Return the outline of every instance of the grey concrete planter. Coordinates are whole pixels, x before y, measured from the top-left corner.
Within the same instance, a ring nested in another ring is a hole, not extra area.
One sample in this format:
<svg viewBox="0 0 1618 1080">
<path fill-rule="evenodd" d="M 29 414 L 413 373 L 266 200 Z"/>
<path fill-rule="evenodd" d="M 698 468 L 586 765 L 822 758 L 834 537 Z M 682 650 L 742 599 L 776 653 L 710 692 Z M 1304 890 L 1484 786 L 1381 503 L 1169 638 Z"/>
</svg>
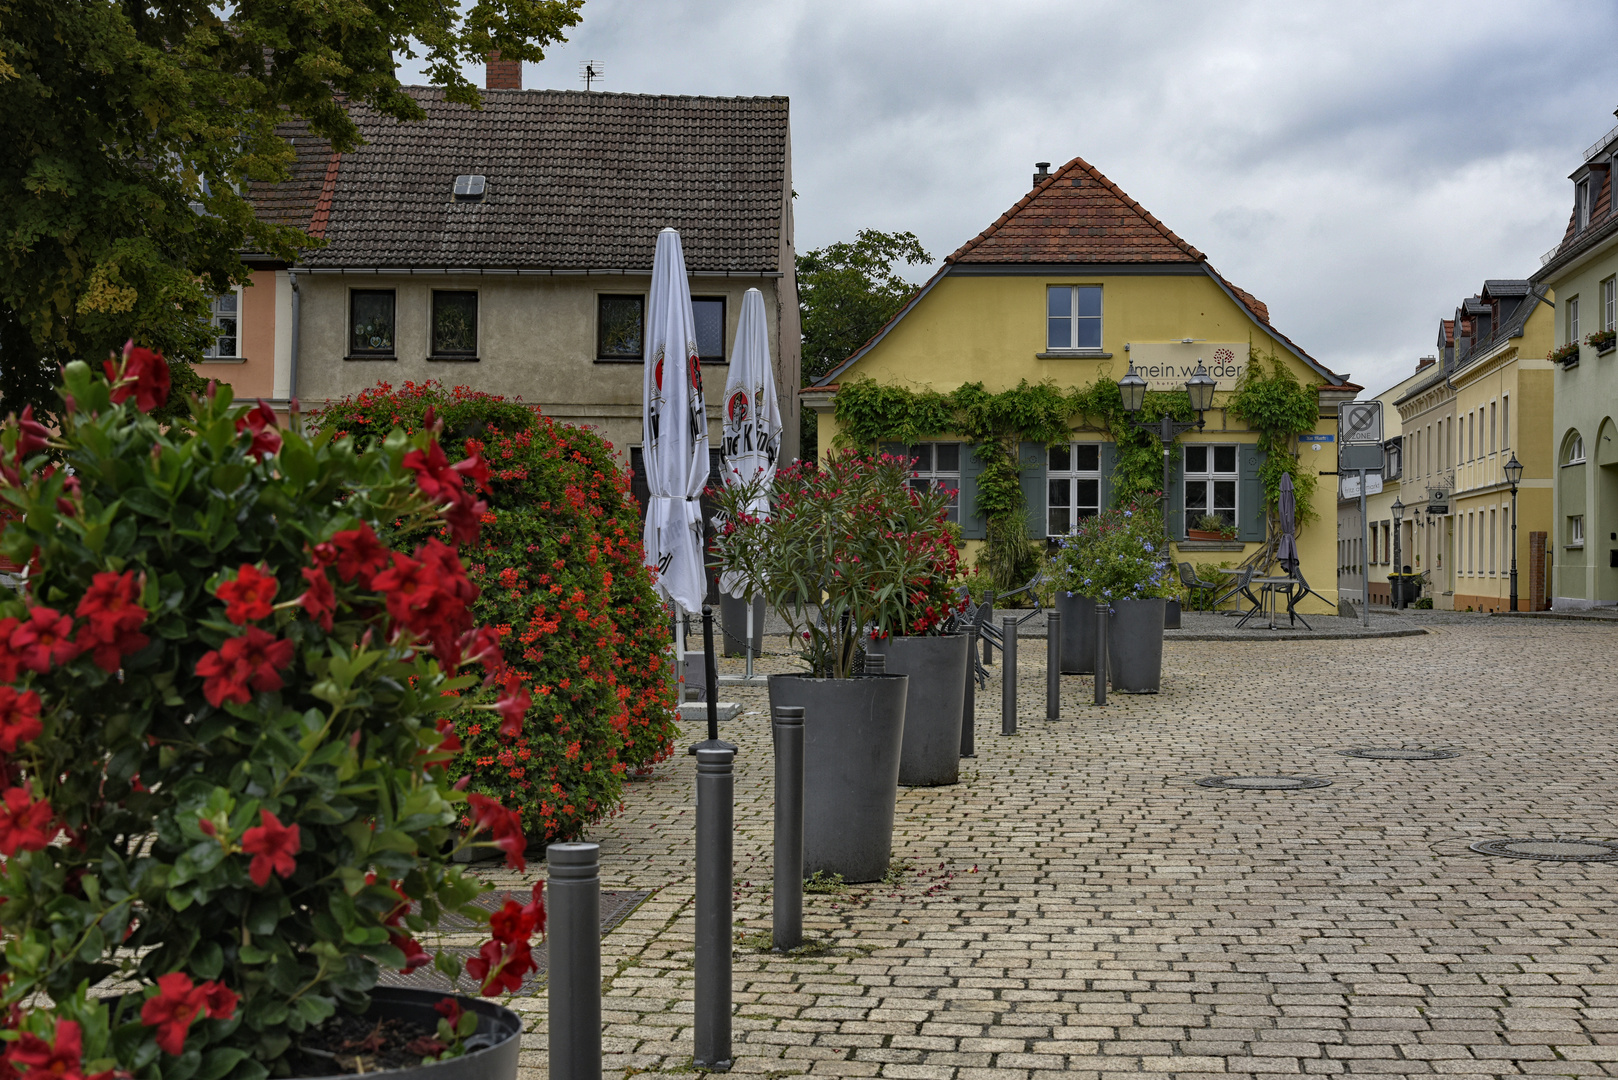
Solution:
<svg viewBox="0 0 1618 1080">
<path fill-rule="evenodd" d="M 523 1020 L 514 1012 L 491 1001 L 428 990 L 392 987 L 376 987 L 370 993 L 371 1003 L 366 1015 L 378 1019 L 394 1017 L 419 1021 L 433 1029 L 439 1018 L 433 1007 L 446 997 L 457 997 L 463 1009 L 479 1015 L 478 1031 L 468 1040 L 468 1053 L 447 1061 L 387 1071 L 390 1080 L 516 1080 Z M 339 1074 L 332 1077 L 350 1077 L 355 1074 Z"/>
<path fill-rule="evenodd" d="M 886 671 L 891 675 L 909 675 L 898 783 L 905 786 L 937 786 L 958 783 L 968 639 L 965 635 L 894 637 L 880 646 L 886 654 Z"/>
<path fill-rule="evenodd" d="M 1055 604 L 1061 618 L 1060 664 L 1062 674 L 1093 674 L 1095 666 L 1096 628 L 1095 599 L 1074 594 L 1070 596 L 1062 588 L 1055 592 Z"/>
<path fill-rule="evenodd" d="M 1110 675 L 1113 691 L 1123 693 L 1157 693 L 1160 689 L 1166 604 L 1162 598 L 1141 600 L 1119 600 L 1113 602 L 1108 634 Z"/>
<path fill-rule="evenodd" d="M 879 881 L 889 869 L 909 677 L 890 675 L 836 680 L 797 675 L 771 675 L 769 682 L 771 708 L 786 705 L 804 707 L 804 874 L 840 874 L 846 882 Z"/>
<path fill-rule="evenodd" d="M 723 657 L 745 656 L 747 636 L 747 605 L 745 599 L 723 594 L 721 598 L 720 611 L 723 636 Z M 765 600 L 761 597 L 754 600 L 753 655 L 760 656 L 765 618 Z"/>
<path fill-rule="evenodd" d="M 1165 629 L 1182 629 L 1181 615 L 1182 611 L 1181 602 L 1178 598 L 1170 598 L 1165 601 Z"/>
</svg>

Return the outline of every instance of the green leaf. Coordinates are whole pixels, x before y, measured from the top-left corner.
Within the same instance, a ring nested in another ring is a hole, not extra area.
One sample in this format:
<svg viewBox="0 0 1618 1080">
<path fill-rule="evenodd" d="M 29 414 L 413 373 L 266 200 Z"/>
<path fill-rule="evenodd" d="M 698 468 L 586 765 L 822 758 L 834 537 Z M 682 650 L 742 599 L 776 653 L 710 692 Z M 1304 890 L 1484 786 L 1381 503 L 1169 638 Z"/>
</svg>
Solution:
<svg viewBox="0 0 1618 1080">
<path fill-rule="evenodd" d="M 219 1080 L 232 1070 L 240 1062 L 248 1056 L 247 1051 L 231 1047 L 218 1047 L 209 1050 L 203 1056 L 201 1064 L 196 1074 L 196 1080 Z"/>
</svg>

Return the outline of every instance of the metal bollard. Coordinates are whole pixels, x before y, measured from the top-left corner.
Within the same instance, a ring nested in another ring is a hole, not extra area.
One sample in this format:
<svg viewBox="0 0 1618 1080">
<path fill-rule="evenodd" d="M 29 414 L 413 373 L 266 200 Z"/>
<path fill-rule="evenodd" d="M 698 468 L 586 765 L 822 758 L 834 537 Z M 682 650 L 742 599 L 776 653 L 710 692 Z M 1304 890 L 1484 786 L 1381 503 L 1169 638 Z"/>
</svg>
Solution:
<svg viewBox="0 0 1618 1080">
<path fill-rule="evenodd" d="M 1046 714 L 1047 720 L 1060 720 L 1060 677 L 1061 673 L 1060 652 L 1061 617 L 1059 612 L 1053 609 L 1047 614 L 1047 691 Z"/>
<path fill-rule="evenodd" d="M 1095 606 L 1097 625 L 1094 676 L 1095 692 L 1094 703 L 1100 707 L 1106 704 L 1108 674 L 1109 670 L 1107 636 L 1109 613 L 1109 603 L 1101 602 Z"/>
<path fill-rule="evenodd" d="M 863 674 L 867 676 L 878 676 L 885 675 L 885 654 L 866 652 L 863 667 Z"/>
<path fill-rule="evenodd" d="M 1007 615 L 1002 618 L 1002 699 L 1002 735 L 1014 735 L 1017 731 L 1017 672 L 1016 668 L 1018 627 L 1016 617 Z"/>
<path fill-rule="evenodd" d="M 975 696 L 976 684 L 975 663 L 979 641 L 978 628 L 975 623 L 968 628 L 968 655 L 960 752 L 961 758 L 975 758 Z"/>
<path fill-rule="evenodd" d="M 732 1064 L 732 934 L 734 749 L 703 747 L 697 749 L 697 806 L 695 988 L 694 999 L 694 1066 L 712 1071 L 728 1071 Z"/>
<path fill-rule="evenodd" d="M 714 618 L 712 608 L 705 604 L 701 610 L 705 656 L 706 704 L 708 727 L 708 741 L 718 742 L 717 696 L 718 691 L 717 658 L 714 645 Z"/>
<path fill-rule="evenodd" d="M 599 1080 L 602 1074 L 599 844 L 569 842 L 547 845 L 548 881 L 547 886 L 548 936 L 549 1075 L 557 1080 Z"/>
<path fill-rule="evenodd" d="M 773 948 L 780 953 L 802 945 L 803 905 L 803 860 L 804 814 L 803 803 L 804 711 L 802 707 L 778 706 L 774 709 L 775 789 L 773 918 Z"/>
</svg>

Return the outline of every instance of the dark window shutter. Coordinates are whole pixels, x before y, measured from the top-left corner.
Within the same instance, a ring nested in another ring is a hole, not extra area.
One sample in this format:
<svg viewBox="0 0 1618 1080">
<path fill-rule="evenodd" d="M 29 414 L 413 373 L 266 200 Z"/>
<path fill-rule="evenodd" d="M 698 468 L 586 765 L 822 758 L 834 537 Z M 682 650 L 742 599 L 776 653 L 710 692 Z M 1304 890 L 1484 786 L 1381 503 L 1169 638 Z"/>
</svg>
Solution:
<svg viewBox="0 0 1618 1080">
<path fill-rule="evenodd" d="M 1177 443 L 1171 447 L 1169 456 L 1170 480 L 1165 511 L 1167 519 L 1166 525 L 1170 538 L 1177 540 L 1186 539 L 1184 475 L 1184 447 Z"/>
<path fill-rule="evenodd" d="M 1026 441 L 1019 444 L 1019 480 L 1025 503 L 1029 537 L 1036 539 L 1046 538 L 1048 529 L 1047 504 L 1048 491 L 1047 480 L 1047 459 L 1045 445 Z"/>
<path fill-rule="evenodd" d="M 1118 457 L 1116 444 L 1111 442 L 1101 444 L 1100 461 L 1100 470 L 1101 476 L 1099 506 L 1104 510 L 1112 506 L 1115 487 L 1113 476 L 1117 466 Z"/>
<path fill-rule="evenodd" d="M 1253 444 L 1244 444 L 1238 450 L 1239 472 L 1238 503 L 1238 538 L 1245 542 L 1263 541 L 1266 537 L 1266 521 L 1263 486 L 1258 473 L 1266 456 Z"/>
<path fill-rule="evenodd" d="M 986 538 L 986 522 L 977 505 L 978 477 L 983 468 L 971 443 L 963 443 L 960 463 L 961 479 L 959 501 L 963 538 L 980 540 Z"/>
<path fill-rule="evenodd" d="M 878 453 L 888 455 L 904 458 L 908 458 L 908 447 L 904 444 L 888 442 L 884 442 L 878 444 Z"/>
</svg>

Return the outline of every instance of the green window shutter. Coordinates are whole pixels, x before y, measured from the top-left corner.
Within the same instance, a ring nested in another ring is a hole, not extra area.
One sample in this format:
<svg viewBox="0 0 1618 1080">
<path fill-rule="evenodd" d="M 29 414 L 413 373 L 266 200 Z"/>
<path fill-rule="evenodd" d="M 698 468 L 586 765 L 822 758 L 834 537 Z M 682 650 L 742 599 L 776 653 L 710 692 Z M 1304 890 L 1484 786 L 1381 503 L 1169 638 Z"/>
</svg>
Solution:
<svg viewBox="0 0 1618 1080">
<path fill-rule="evenodd" d="M 1177 443 L 1171 446 L 1169 455 L 1170 471 L 1170 479 L 1166 509 L 1167 531 L 1172 539 L 1181 540 L 1186 539 L 1184 475 L 1184 447 Z"/>
<path fill-rule="evenodd" d="M 1117 466 L 1117 449 L 1115 443 L 1107 442 L 1101 444 L 1100 461 L 1101 478 L 1100 483 L 1099 506 L 1104 510 L 1112 506 L 1114 488 L 1113 475 Z"/>
<path fill-rule="evenodd" d="M 1266 456 L 1253 444 L 1243 444 L 1238 450 L 1239 472 L 1238 501 L 1238 538 L 1245 542 L 1263 541 L 1266 537 L 1266 518 L 1264 504 L 1264 492 L 1259 473 Z"/>
<path fill-rule="evenodd" d="M 961 475 L 959 501 L 963 538 L 981 540 L 986 538 L 986 522 L 977 505 L 978 476 L 983 469 L 972 444 L 963 442 L 960 461 Z"/>
<path fill-rule="evenodd" d="M 1047 503 L 1048 492 L 1047 477 L 1047 458 L 1045 446 L 1040 443 L 1024 441 L 1019 445 L 1019 480 L 1025 502 L 1028 531 L 1031 538 L 1042 539 L 1046 537 L 1048 528 Z"/>
</svg>

